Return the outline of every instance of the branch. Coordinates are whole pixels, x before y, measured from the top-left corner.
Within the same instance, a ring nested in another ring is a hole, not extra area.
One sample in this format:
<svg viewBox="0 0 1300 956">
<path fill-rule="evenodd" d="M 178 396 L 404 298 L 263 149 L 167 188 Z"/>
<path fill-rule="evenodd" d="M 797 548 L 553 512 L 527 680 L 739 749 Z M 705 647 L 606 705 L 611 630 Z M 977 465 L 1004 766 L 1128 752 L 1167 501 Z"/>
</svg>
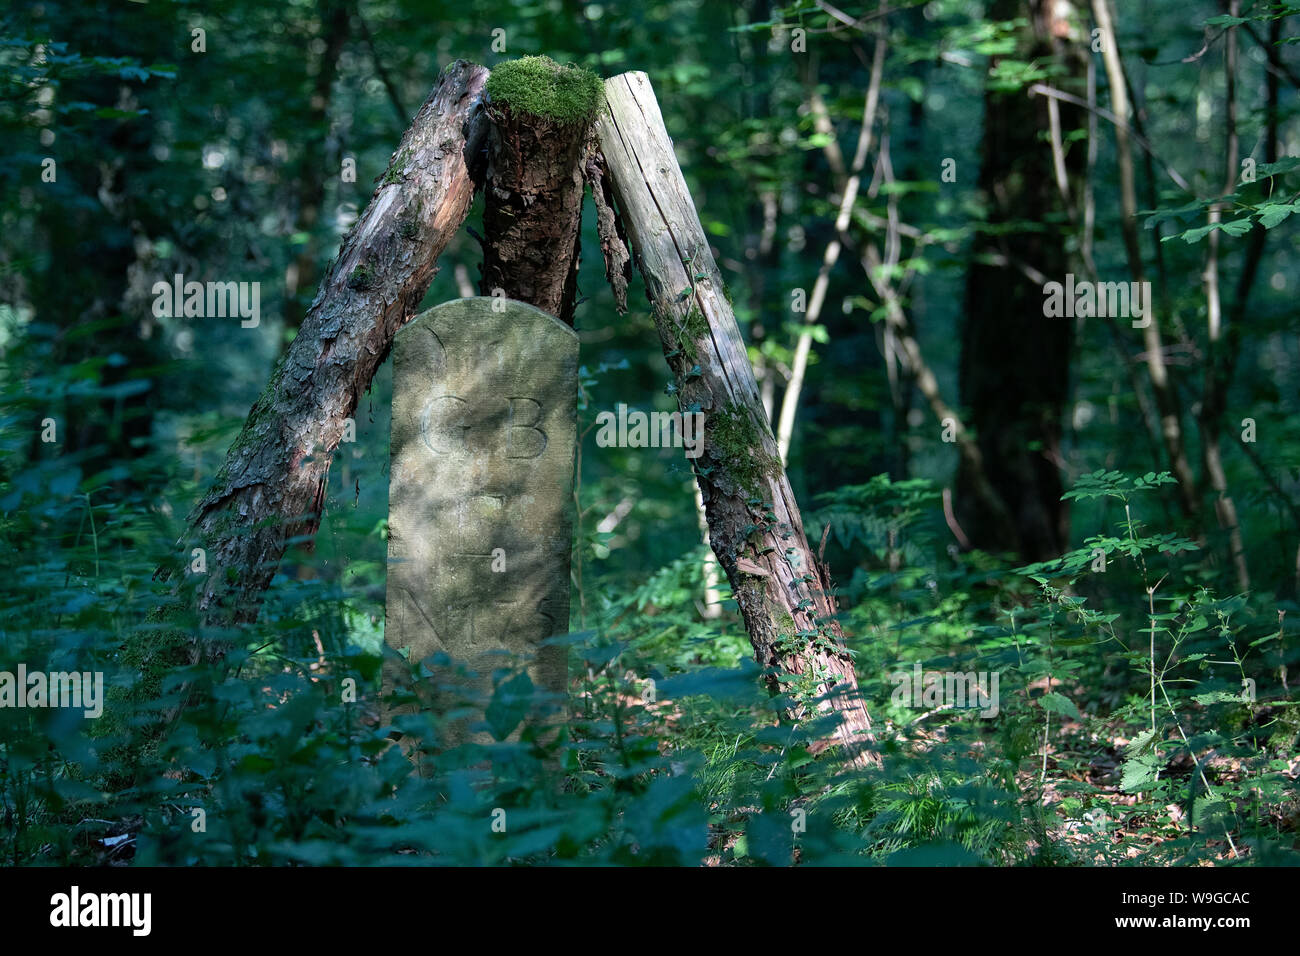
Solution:
<svg viewBox="0 0 1300 956">
<path fill-rule="evenodd" d="M 1098 107 L 1084 99 L 1042 84 L 1032 84 L 1029 92 L 1067 102 L 1085 109 L 1115 125 L 1117 129 L 1122 127 L 1128 135 L 1163 167 L 1175 184 L 1188 193 L 1195 192 L 1183 176 L 1169 163 L 1156 153 L 1153 146 L 1129 124 L 1121 120 L 1111 111 Z"/>
<path fill-rule="evenodd" d="M 868 89 L 865 95 L 863 113 L 858 140 L 848 178 L 844 185 L 834 225 L 835 232 L 825 250 L 822 263 L 808 301 L 801 333 L 796 344 L 790 377 L 782 401 L 778 421 L 777 438 L 779 454 L 783 463 L 787 462 L 797 409 L 811 349 L 812 337 L 811 327 L 817 323 L 828 290 L 830 273 L 838 260 L 843 245 L 842 238 L 848 228 L 861 185 L 861 174 L 866 162 L 877 112 L 887 46 L 885 34 L 883 29 L 877 34 Z M 833 132 L 823 102 L 813 89 L 810 101 L 819 130 Z M 836 149 L 827 155 L 833 166 L 837 163 L 843 168 L 843 162 Z"/>
<path fill-rule="evenodd" d="M 190 514 L 188 533 L 179 545 L 186 556 L 154 576 L 165 581 L 186 564 L 192 543 L 206 548 L 207 573 L 198 592 L 200 616 L 209 624 L 255 621 L 264 593 L 291 539 L 315 535 L 324 505 L 330 462 L 359 399 L 389 351 L 394 335 L 415 313 L 437 270 L 437 260 L 467 215 L 476 188 L 470 167 L 486 136 L 480 105 L 487 69 L 458 60 L 448 67 L 397 148 L 367 207 L 345 240 L 304 320 L 302 328 L 275 369 L 210 488 Z M 207 652 L 211 660 L 223 656 L 227 646 L 215 643 Z"/>
</svg>

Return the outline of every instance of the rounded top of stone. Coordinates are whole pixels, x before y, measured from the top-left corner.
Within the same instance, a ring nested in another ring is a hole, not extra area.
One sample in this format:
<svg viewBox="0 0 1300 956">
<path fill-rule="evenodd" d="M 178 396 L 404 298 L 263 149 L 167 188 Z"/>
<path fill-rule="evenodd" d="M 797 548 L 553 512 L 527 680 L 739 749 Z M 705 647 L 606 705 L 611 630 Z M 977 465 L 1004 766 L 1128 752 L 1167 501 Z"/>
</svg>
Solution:
<svg viewBox="0 0 1300 956">
<path fill-rule="evenodd" d="M 474 296 L 445 301 L 416 316 L 398 331 L 398 335 L 417 325 L 427 325 L 447 315 L 460 316 L 507 314 L 519 317 L 528 316 L 545 318 L 546 323 L 577 340 L 578 336 L 574 329 L 550 313 L 522 301 L 495 296 Z"/>
</svg>

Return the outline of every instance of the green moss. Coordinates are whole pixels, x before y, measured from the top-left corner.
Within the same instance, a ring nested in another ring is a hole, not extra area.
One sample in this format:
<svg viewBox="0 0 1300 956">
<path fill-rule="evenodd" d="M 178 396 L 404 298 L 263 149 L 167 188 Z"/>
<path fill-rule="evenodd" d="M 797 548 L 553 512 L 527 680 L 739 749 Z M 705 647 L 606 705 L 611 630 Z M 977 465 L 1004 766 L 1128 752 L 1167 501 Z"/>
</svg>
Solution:
<svg viewBox="0 0 1300 956">
<path fill-rule="evenodd" d="M 665 307 L 660 310 L 659 322 L 672 333 L 672 340 L 677 351 L 684 355 L 692 364 L 698 360 L 698 341 L 706 337 L 710 329 L 707 320 L 698 307 L 693 306 L 680 323 L 672 314 L 671 310 Z"/>
<path fill-rule="evenodd" d="M 709 323 L 698 307 L 692 307 L 685 318 L 682 329 L 683 347 L 688 348 L 692 359 L 696 358 L 696 343 L 709 334 Z"/>
<path fill-rule="evenodd" d="M 796 634 L 795 621 L 790 613 L 783 609 L 779 609 L 777 617 L 777 624 L 782 638 L 791 641 L 795 640 Z"/>
<path fill-rule="evenodd" d="M 403 182 L 403 172 L 412 155 L 410 148 L 405 148 L 401 152 L 390 165 L 384 174 L 382 180 L 382 185 Z"/>
<path fill-rule="evenodd" d="M 777 630 L 774 640 L 774 647 L 781 656 L 802 654 L 806 649 L 806 641 L 799 636 L 794 619 L 788 611 L 774 602 L 765 599 L 766 608 Z M 804 679 L 790 673 L 784 679 L 793 682 L 786 687 L 787 692 L 793 693 L 799 700 L 808 697 L 814 688 Z"/>
<path fill-rule="evenodd" d="M 486 85 L 489 103 L 505 103 L 514 111 L 523 112 L 564 124 L 587 122 L 595 116 L 602 103 L 604 88 L 602 79 L 593 72 L 571 65 L 562 65 L 545 56 L 533 56 L 507 62 L 494 69 Z"/>
<path fill-rule="evenodd" d="M 363 263 L 356 268 L 350 275 L 347 281 L 347 286 L 355 290 L 363 290 L 369 288 L 374 285 L 375 279 L 375 271 L 370 265 Z"/>
<path fill-rule="evenodd" d="M 746 409 L 734 404 L 730 404 L 706 416 L 706 430 L 709 440 L 708 450 L 713 457 L 721 463 L 727 474 L 735 480 L 743 491 L 755 495 L 760 490 L 762 478 L 779 474 L 781 466 L 778 458 L 763 452 L 763 437 L 753 419 Z"/>
<path fill-rule="evenodd" d="M 412 241 L 418 238 L 420 230 L 420 218 L 422 211 L 422 201 L 418 196 L 414 208 L 397 220 L 397 232 L 401 238 Z"/>
</svg>

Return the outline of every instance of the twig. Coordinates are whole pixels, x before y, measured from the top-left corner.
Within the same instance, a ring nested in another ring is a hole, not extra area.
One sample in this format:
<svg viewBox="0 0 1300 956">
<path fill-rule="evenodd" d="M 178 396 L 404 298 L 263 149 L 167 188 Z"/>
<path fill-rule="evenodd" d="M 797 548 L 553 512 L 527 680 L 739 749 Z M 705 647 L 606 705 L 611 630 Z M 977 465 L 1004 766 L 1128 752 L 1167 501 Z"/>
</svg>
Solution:
<svg viewBox="0 0 1300 956">
<path fill-rule="evenodd" d="M 384 60 L 378 53 L 374 39 L 359 9 L 355 11 L 356 19 L 378 75 L 387 93 L 389 100 L 395 110 L 399 129 L 404 129 L 410 122 L 410 114 L 404 106 L 387 69 Z"/>
<path fill-rule="evenodd" d="M 1067 102 L 1089 111 L 1113 124 L 1118 129 L 1122 129 L 1145 151 L 1150 155 L 1163 167 L 1170 177 L 1180 188 L 1189 193 L 1194 193 L 1193 189 L 1184 177 L 1169 163 L 1160 156 L 1146 138 L 1140 134 L 1129 124 L 1121 120 L 1110 110 L 1091 104 L 1087 100 L 1040 83 L 1030 86 L 1031 93 Z"/>
</svg>

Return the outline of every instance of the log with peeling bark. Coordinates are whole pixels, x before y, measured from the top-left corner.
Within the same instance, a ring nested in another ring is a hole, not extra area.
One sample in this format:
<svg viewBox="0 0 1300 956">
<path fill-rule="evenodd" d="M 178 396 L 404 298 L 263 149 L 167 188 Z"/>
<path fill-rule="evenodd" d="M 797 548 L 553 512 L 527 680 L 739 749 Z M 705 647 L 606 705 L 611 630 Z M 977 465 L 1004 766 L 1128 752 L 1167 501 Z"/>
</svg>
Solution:
<svg viewBox="0 0 1300 956">
<path fill-rule="evenodd" d="M 414 316 L 437 270 L 438 258 L 467 215 L 474 196 L 487 131 L 481 96 L 489 71 L 469 62 L 455 61 L 444 72 L 403 138 L 362 216 L 345 239 L 296 336 L 254 406 L 211 487 L 190 514 L 183 550 L 199 545 L 206 550 L 207 575 L 197 593 L 200 616 L 207 623 L 226 624 L 255 620 L 261 601 L 291 538 L 314 535 L 320 521 L 331 460 L 360 398 L 388 353 L 395 333 Z M 206 647 L 208 658 L 219 657 L 226 648 L 214 643 Z M 178 568 L 161 568 L 156 577 L 170 577 Z"/>
<path fill-rule="evenodd" d="M 711 545 L 730 582 L 758 660 L 774 690 L 793 695 L 787 718 L 806 721 L 813 710 L 838 716 L 836 736 L 858 768 L 878 762 L 869 745 L 872 727 L 838 623 L 828 576 L 811 549 L 762 404 L 750 361 L 718 270 L 678 164 L 647 75 L 635 71 L 611 78 L 604 84 L 608 110 L 596 126 L 601 157 L 587 168 L 594 189 L 607 184 L 644 281 L 683 412 L 704 412 L 705 452 L 696 462 L 696 475 L 705 504 Z M 617 236 L 602 227 L 602 247 L 616 245 Z M 606 250 L 610 272 L 621 272 L 621 264 Z"/>
</svg>

